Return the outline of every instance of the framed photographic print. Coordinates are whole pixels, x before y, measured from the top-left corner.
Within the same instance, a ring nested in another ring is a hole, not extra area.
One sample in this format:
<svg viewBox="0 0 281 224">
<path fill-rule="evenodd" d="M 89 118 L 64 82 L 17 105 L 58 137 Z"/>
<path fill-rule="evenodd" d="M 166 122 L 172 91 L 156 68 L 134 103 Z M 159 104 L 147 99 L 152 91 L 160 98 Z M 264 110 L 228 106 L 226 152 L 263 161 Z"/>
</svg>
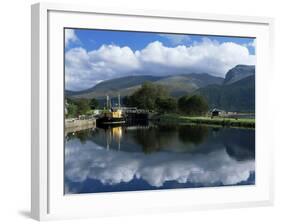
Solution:
<svg viewBox="0 0 281 224">
<path fill-rule="evenodd" d="M 32 200 L 32 217 L 39 220 L 66 218 L 106 216 L 212 208 L 270 205 L 273 200 L 272 148 L 269 130 L 271 119 L 266 93 L 270 88 L 272 72 L 273 20 L 269 18 L 205 14 L 198 13 L 111 9 L 97 9 L 93 7 L 40 3 L 32 6 Z"/>
</svg>

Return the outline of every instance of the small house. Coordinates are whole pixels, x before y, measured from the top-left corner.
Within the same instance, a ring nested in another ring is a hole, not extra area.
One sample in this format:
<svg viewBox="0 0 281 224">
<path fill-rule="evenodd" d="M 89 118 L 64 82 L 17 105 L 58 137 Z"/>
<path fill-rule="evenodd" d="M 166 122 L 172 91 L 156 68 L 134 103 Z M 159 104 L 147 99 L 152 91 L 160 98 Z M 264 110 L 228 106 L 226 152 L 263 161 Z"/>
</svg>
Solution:
<svg viewBox="0 0 281 224">
<path fill-rule="evenodd" d="M 211 113 L 212 117 L 224 115 L 222 114 L 225 114 L 225 111 L 215 108 L 211 111 Z"/>
</svg>

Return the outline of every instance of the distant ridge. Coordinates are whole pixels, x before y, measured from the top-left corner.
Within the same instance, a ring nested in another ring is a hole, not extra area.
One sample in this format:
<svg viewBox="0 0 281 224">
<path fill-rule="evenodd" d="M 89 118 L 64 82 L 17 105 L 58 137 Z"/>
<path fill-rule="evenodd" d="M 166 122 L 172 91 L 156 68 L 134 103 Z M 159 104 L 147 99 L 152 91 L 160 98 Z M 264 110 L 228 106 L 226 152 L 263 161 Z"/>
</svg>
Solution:
<svg viewBox="0 0 281 224">
<path fill-rule="evenodd" d="M 224 82 L 225 85 L 228 85 L 238 81 L 245 78 L 249 76 L 255 75 L 255 66 L 243 65 L 238 65 L 228 71 L 226 74 Z"/>
<path fill-rule="evenodd" d="M 206 73 L 193 73 L 189 74 L 185 74 L 164 76 L 151 76 L 147 75 L 141 76 L 130 76 L 113 79 L 102 82 L 88 89 L 81 91 L 77 92 L 66 90 L 65 93 L 67 96 L 77 98 L 92 98 L 94 97 L 98 99 L 103 98 L 107 95 L 114 97 L 119 93 L 122 96 L 130 95 L 137 89 L 145 82 L 151 82 L 156 84 L 160 84 L 166 86 L 168 91 L 174 96 L 180 96 L 194 91 L 199 88 L 212 84 L 221 84 L 224 79 L 219 77 L 212 76 Z"/>
<path fill-rule="evenodd" d="M 227 111 L 250 112 L 255 112 L 255 66 L 243 65 L 238 65 L 226 72 L 226 76 L 223 85 L 211 85 L 201 88 L 196 91 L 197 94 L 200 94 L 206 98 L 208 102 L 210 108 L 219 108 Z"/>
</svg>

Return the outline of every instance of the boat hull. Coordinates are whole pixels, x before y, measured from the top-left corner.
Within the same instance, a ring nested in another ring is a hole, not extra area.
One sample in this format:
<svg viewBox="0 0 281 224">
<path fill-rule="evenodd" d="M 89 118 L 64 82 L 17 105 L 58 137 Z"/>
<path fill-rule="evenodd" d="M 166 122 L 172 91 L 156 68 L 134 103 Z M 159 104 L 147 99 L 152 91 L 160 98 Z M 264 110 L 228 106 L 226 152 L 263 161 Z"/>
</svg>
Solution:
<svg viewBox="0 0 281 224">
<path fill-rule="evenodd" d="M 103 117 L 99 118 L 96 121 L 96 122 L 98 125 L 101 124 L 124 124 L 126 122 L 124 118 L 123 117 L 119 118 Z"/>
</svg>

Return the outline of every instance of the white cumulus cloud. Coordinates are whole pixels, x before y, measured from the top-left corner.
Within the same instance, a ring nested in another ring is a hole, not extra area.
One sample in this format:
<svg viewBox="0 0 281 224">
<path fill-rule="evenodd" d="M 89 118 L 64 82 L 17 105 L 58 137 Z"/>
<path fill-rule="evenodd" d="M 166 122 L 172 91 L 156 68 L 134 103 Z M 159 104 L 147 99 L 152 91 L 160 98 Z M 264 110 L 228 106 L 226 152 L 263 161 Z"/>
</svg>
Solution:
<svg viewBox="0 0 281 224">
<path fill-rule="evenodd" d="M 66 53 L 66 89 L 76 90 L 80 90 L 94 86 L 99 80 L 106 80 L 118 77 L 133 75 L 167 75 L 180 74 L 192 72 L 199 73 L 208 73 L 215 76 L 224 77 L 227 71 L 238 64 L 255 65 L 255 55 L 250 54 L 246 46 L 241 45 L 231 42 L 219 43 L 206 38 L 202 41 L 189 46 L 183 45 L 178 45 L 174 47 L 170 47 L 164 46 L 162 42 L 157 41 L 149 43 L 146 47 L 140 50 L 134 51 L 128 46 L 122 47 L 114 45 L 103 45 L 97 50 L 87 51 L 83 48 L 75 48 L 69 49 Z"/>
<path fill-rule="evenodd" d="M 77 42 L 79 40 L 75 33 L 75 30 L 71 29 L 65 29 L 65 46 L 68 46 L 70 42 Z"/>
</svg>

